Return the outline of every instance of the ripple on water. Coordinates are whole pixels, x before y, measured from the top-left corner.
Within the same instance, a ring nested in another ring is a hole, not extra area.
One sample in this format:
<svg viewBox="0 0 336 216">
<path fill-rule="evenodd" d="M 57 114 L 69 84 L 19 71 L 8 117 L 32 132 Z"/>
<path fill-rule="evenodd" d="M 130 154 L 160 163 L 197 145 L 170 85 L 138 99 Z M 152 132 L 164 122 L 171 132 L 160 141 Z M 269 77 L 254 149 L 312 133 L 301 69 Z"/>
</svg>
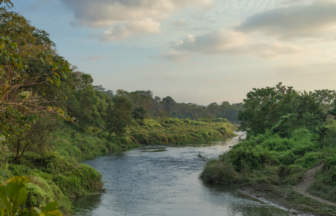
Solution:
<svg viewBox="0 0 336 216">
<path fill-rule="evenodd" d="M 151 147 L 145 147 L 125 152 L 97 158 L 85 163 L 93 167 L 103 174 L 103 180 L 105 184 L 106 192 L 102 194 L 84 197 L 75 200 L 73 204 L 79 211 L 76 216 L 88 216 L 95 215 L 99 216 L 148 215 L 163 216 L 167 215 L 180 216 L 201 216 L 206 215 L 217 216 L 289 216 L 288 212 L 243 195 L 234 190 L 228 189 L 222 187 L 206 186 L 198 178 L 204 166 L 204 162 L 197 156 L 200 154 L 213 158 L 228 150 L 230 145 L 231 146 L 238 142 L 238 137 L 226 140 L 227 141 L 216 142 L 211 145 L 176 147 L 161 146 Z"/>
</svg>

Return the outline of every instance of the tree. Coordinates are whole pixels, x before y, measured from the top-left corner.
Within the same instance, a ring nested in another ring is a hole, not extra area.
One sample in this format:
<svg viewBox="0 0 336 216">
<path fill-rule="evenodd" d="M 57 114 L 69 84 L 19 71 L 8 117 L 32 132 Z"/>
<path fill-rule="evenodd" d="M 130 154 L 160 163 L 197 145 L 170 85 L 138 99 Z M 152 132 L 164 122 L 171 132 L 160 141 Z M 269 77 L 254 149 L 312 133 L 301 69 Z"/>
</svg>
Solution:
<svg viewBox="0 0 336 216">
<path fill-rule="evenodd" d="M 160 111 L 158 115 L 159 115 L 160 118 L 164 121 L 170 117 L 168 112 L 164 110 L 162 111 Z"/>
<path fill-rule="evenodd" d="M 148 113 L 143 107 L 139 107 L 135 109 L 132 112 L 133 118 L 137 120 L 141 120 L 141 121 L 147 118 L 148 117 Z"/>
<path fill-rule="evenodd" d="M 0 78 L 0 134 L 4 137 L 11 148 L 22 144 L 20 140 L 24 137 L 27 137 L 28 132 L 36 122 L 38 115 L 50 115 L 47 113 L 53 113 L 68 119 L 63 110 L 57 107 L 47 106 L 57 101 L 53 100 L 47 100 L 41 96 L 44 92 L 34 91 L 37 86 L 54 86 L 59 87 L 61 83 L 61 79 L 66 77 L 70 72 L 69 63 L 58 57 L 53 44 L 48 37 L 48 35 L 45 31 L 39 30 L 34 27 L 22 16 L 14 12 L 6 10 L 13 6 L 10 1 L 1 1 L 0 16 Z M 20 147 L 16 157 L 18 157 L 23 154 Z"/>
<path fill-rule="evenodd" d="M 317 101 L 321 104 L 322 110 L 326 113 L 332 108 L 332 104 L 333 102 L 336 98 L 336 92 L 335 90 L 331 90 L 325 89 L 323 90 L 315 90 L 313 94 L 315 95 Z"/>
<path fill-rule="evenodd" d="M 27 150 L 33 151 L 42 154 L 47 152 L 48 148 L 50 148 L 50 134 L 55 128 L 57 121 L 52 120 L 41 116 L 36 121 L 36 123 L 32 125 L 30 129 L 25 131 L 17 136 L 14 132 L 9 139 L 12 141 L 12 145 L 9 145 L 8 149 L 12 152 L 13 156 L 13 163 L 18 163 L 20 158 L 22 157 Z"/>
<path fill-rule="evenodd" d="M 304 126 L 311 130 L 325 122 L 326 116 L 321 109 L 321 105 L 314 94 L 305 92 L 301 93 L 294 90 L 293 87 L 286 87 L 279 83 L 276 87 L 272 88 L 268 87 L 259 89 L 255 89 L 247 94 L 247 99 L 244 99 L 244 111 L 239 112 L 238 118 L 241 122 L 239 130 L 246 131 L 250 134 L 263 134 L 268 129 L 285 136 L 290 136 L 288 132 L 296 128 Z"/>
<path fill-rule="evenodd" d="M 109 136 L 110 138 L 113 132 L 118 138 L 124 135 L 129 124 L 131 123 L 132 117 L 131 113 L 132 109 L 132 103 L 129 98 L 128 98 L 124 96 L 115 96 L 113 99 L 114 105 L 110 104 L 107 110 L 107 116 L 105 122 L 106 120 L 105 130 L 109 132 Z"/>
<path fill-rule="evenodd" d="M 45 106 L 49 101 L 45 100 L 35 92 L 29 91 L 33 86 L 42 85 L 54 85 L 59 86 L 61 82 L 61 76 L 65 76 L 70 72 L 69 63 L 60 59 L 55 60 L 55 51 L 51 48 L 52 44 L 43 39 L 47 36 L 44 31 L 40 31 L 33 27 L 29 23 L 25 18 L 14 12 L 9 12 L 5 9 L 12 6 L 11 1 L 1 1 L 6 5 L 1 7 L 0 40 L 0 121 L 5 125 L 11 124 L 21 127 L 21 125 L 16 123 L 15 118 L 21 118 L 20 115 L 24 115 L 35 114 L 48 111 L 57 111 L 55 109 Z M 11 110 L 16 110 L 16 116 Z M 11 112 L 11 116 L 6 114 Z"/>
<path fill-rule="evenodd" d="M 163 98 L 161 102 L 162 103 L 165 110 L 171 115 L 172 113 L 172 109 L 176 103 L 174 99 L 169 96 L 168 96 L 164 98 Z"/>
</svg>

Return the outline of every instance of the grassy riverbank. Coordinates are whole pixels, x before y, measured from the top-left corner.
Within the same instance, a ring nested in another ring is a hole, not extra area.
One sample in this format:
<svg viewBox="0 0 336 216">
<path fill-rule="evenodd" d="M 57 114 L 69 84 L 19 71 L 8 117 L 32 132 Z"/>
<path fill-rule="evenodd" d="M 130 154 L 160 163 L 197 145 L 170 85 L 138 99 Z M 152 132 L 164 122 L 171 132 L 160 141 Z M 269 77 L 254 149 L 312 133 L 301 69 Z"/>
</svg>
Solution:
<svg viewBox="0 0 336 216">
<path fill-rule="evenodd" d="M 319 215 L 334 215 L 336 212 L 336 208 L 330 206 L 313 204 L 319 202 L 303 196 L 293 190 L 294 186 L 298 185 L 302 180 L 305 172 L 319 164 L 324 163 L 323 168 L 316 173 L 316 177 L 312 185 L 309 187 L 308 192 L 314 195 L 333 202 L 336 201 L 335 189 L 336 175 L 336 123 L 330 123 L 328 126 L 329 130 L 323 140 L 319 140 L 318 137 L 307 129 L 299 129 L 295 130 L 290 138 L 282 138 L 277 134 L 273 134 L 269 131 L 264 134 L 256 136 L 252 136 L 236 145 L 228 152 L 222 155 L 217 159 L 213 159 L 207 162 L 206 166 L 200 177 L 205 182 L 211 184 L 217 184 L 244 188 L 248 188 L 255 192 L 261 193 L 275 201 L 291 208 L 297 208 L 303 211 L 313 213 Z"/>
<path fill-rule="evenodd" d="M 162 120 L 158 120 L 150 119 L 142 121 L 134 121 L 130 128 L 129 135 L 133 138 L 134 142 L 142 144 L 181 144 L 200 143 L 204 143 L 208 141 L 217 139 L 222 138 L 232 137 L 235 135 L 233 131 L 237 128 L 224 118 L 219 118 L 213 119 L 209 122 L 205 121 L 194 121 L 187 119 L 182 120 L 175 118 L 171 118 L 164 121 Z"/>
<path fill-rule="evenodd" d="M 234 136 L 233 130 L 236 128 L 225 119 L 215 119 L 210 122 L 173 119 L 161 120 L 147 119 L 142 121 L 133 121 L 131 125 L 128 129 L 125 136 L 117 139 L 114 135 L 109 141 L 106 133 L 93 134 L 88 130 L 78 129 L 74 126 L 59 122 L 54 124 L 54 131 L 50 134 L 49 139 L 48 150 L 42 154 L 31 151 L 26 152 L 20 159 L 18 164 L 9 163 L 6 168 L 0 170 L 0 180 L 2 182 L 14 176 L 20 176 L 25 175 L 31 178 L 32 182 L 27 184 L 28 192 L 27 206 L 36 206 L 43 205 L 51 201 L 58 200 L 62 211 L 66 215 L 70 215 L 74 212 L 71 208 L 71 199 L 75 197 L 96 193 L 103 190 L 102 176 L 94 169 L 78 162 L 109 154 L 107 153 L 127 150 L 144 145 L 169 144 L 178 145 L 188 143 L 204 143 L 211 140 Z M 10 161 L 10 155 L 8 155 Z"/>
</svg>

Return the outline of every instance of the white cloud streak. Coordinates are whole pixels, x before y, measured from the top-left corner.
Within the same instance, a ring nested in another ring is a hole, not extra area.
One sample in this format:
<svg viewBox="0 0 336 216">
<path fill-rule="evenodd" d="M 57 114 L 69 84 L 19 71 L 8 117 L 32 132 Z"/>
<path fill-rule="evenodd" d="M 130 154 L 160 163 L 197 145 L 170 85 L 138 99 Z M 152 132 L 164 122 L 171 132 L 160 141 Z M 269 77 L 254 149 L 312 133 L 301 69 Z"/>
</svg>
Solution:
<svg viewBox="0 0 336 216">
<path fill-rule="evenodd" d="M 228 30 L 220 30 L 218 31 L 199 36 L 190 35 L 188 36 L 176 46 L 174 48 L 180 51 L 185 51 L 194 52 L 212 55 L 220 54 L 235 55 L 251 55 L 260 57 L 265 58 L 271 58 L 283 55 L 296 53 L 301 50 L 297 47 L 277 42 L 267 43 L 251 43 L 245 35 L 241 33 Z"/>
<path fill-rule="evenodd" d="M 190 54 L 184 52 L 180 52 L 175 50 L 172 50 L 172 51 L 168 53 L 162 54 L 155 56 L 149 56 L 155 58 L 160 58 L 176 62 L 180 63 L 187 62 L 191 56 Z"/>
<path fill-rule="evenodd" d="M 109 28 L 101 36 L 101 41 L 117 40 L 141 34 L 155 34 L 160 32 L 160 25 L 162 21 L 166 20 L 170 14 L 185 7 L 191 7 L 199 5 L 211 5 L 211 0 L 132 0 L 94 0 L 96 1 L 88 0 L 61 0 L 67 7 L 73 10 L 75 19 L 70 23 L 74 26 L 80 27 L 84 26 L 92 28 L 101 28 L 99 27 Z"/>
<path fill-rule="evenodd" d="M 309 4 L 300 4 L 287 7 L 283 7 L 265 11 L 252 16 L 242 22 L 242 24 L 235 29 L 237 30 L 246 33 L 258 32 L 267 35 L 275 36 L 281 39 L 302 38 L 323 37 L 329 34 L 335 33 L 336 21 L 336 4 L 334 0 L 317 0 Z"/>
</svg>

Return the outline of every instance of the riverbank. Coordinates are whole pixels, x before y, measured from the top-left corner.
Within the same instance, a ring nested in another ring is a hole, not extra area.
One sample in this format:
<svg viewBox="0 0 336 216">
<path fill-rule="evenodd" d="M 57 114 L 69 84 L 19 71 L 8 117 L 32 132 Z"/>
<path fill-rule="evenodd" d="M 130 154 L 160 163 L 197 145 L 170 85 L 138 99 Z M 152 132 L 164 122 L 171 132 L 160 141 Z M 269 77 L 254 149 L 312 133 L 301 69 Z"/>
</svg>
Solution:
<svg viewBox="0 0 336 216">
<path fill-rule="evenodd" d="M 300 193 L 294 190 L 291 185 L 284 185 L 280 186 L 269 184 L 255 184 L 247 186 L 245 185 L 235 186 L 241 189 L 239 190 L 243 193 L 261 200 L 266 200 L 288 209 L 288 211 L 295 215 L 309 215 L 334 216 L 336 212 L 336 207 L 316 200 Z"/>
<path fill-rule="evenodd" d="M 144 215 L 185 215 L 202 216 L 206 215 L 217 216 L 227 215 L 266 216 L 290 216 L 287 212 L 276 207 L 264 203 L 243 195 L 234 190 L 224 188 L 220 186 L 206 186 L 200 181 L 198 177 L 204 166 L 204 161 L 199 158 L 198 155 L 205 155 L 209 157 L 215 157 L 228 150 L 238 142 L 238 136 L 235 137 L 202 145 L 184 145 L 183 147 L 173 146 L 147 146 L 120 153 L 112 154 L 84 162 L 97 169 L 103 176 L 103 180 L 105 183 L 106 193 L 98 195 L 83 197 L 75 200 L 73 204 L 78 210 L 77 216 L 123 215 L 133 216 Z"/>
<path fill-rule="evenodd" d="M 335 161 L 335 149 L 334 140 L 336 136 L 336 127 L 334 123 L 329 126 L 329 130 L 323 140 L 319 140 L 309 131 L 305 129 L 299 129 L 294 132 L 290 138 L 282 138 L 275 134 L 268 132 L 262 135 L 252 136 L 236 145 L 228 152 L 222 155 L 217 159 L 210 160 L 207 164 L 200 177 L 205 183 L 210 184 L 224 185 L 241 189 L 265 198 L 290 209 L 295 209 L 299 212 L 311 213 L 315 215 L 335 215 L 336 209 L 334 206 L 319 202 L 323 199 L 331 202 L 335 202 L 335 196 L 333 192 L 335 189 L 334 179 Z M 308 178 L 313 178 L 311 185 L 305 185 L 303 182 L 311 181 Z M 304 191 L 300 190 L 300 185 L 303 185 L 309 189 Z M 319 170 L 314 170 L 318 164 L 321 166 Z M 317 200 L 313 199 L 313 196 L 322 198 Z M 310 198 L 304 194 L 311 194 Z"/>
<path fill-rule="evenodd" d="M 48 150 L 42 154 L 35 153 L 34 151 L 28 151 L 20 158 L 18 164 L 9 163 L 6 168 L 0 170 L 0 181 L 3 182 L 12 177 L 25 175 L 31 178 L 32 182 L 27 184 L 28 194 L 27 206 L 35 206 L 44 205 L 51 201 L 57 200 L 65 216 L 73 213 L 71 203 L 73 198 L 92 194 L 105 190 L 103 188 L 102 175 L 92 167 L 79 163 L 84 160 L 88 160 L 114 152 L 126 151 L 143 145 L 168 144 L 181 145 L 187 143 L 204 143 L 211 140 L 234 136 L 233 130 L 235 127 L 225 119 L 216 119 L 212 122 L 196 121 L 173 119 L 167 119 L 166 121 L 154 120 L 134 121 L 124 137 L 108 139 L 107 134 L 102 133 L 96 134 L 61 122 L 50 135 L 49 139 Z"/>
</svg>

